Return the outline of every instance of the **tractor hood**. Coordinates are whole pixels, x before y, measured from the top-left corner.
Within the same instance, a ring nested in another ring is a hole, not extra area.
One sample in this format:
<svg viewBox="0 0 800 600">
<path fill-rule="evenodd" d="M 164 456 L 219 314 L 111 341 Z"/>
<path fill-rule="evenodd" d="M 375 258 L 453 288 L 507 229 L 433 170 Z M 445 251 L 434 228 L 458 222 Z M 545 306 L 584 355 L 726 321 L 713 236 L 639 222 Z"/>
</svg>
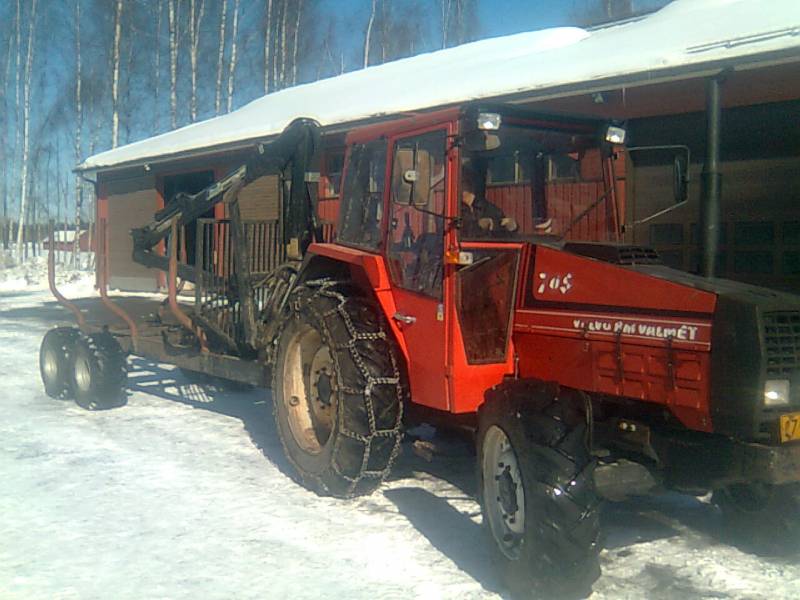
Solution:
<svg viewBox="0 0 800 600">
<path fill-rule="evenodd" d="M 633 253 L 646 259 L 626 262 L 612 258 L 632 254 L 598 245 L 571 248 L 567 243 L 561 247 L 531 245 L 522 275 L 522 288 L 514 322 L 515 339 L 519 345 L 526 334 L 531 334 L 538 344 L 556 345 L 567 339 L 584 340 L 583 350 L 577 345 L 573 361 L 594 374 L 596 391 L 636 398 L 660 398 L 689 428 L 712 431 L 754 441 L 773 442 L 777 439 L 778 414 L 800 410 L 800 297 L 728 280 L 700 277 L 650 262 L 646 253 Z M 777 380 L 791 389 L 787 403 L 777 406 L 767 406 L 764 386 Z M 554 357 L 552 372 L 521 359 L 521 367 L 537 377 L 565 379 L 556 372 L 558 363 Z M 711 422 L 701 414 L 706 410 Z"/>
</svg>

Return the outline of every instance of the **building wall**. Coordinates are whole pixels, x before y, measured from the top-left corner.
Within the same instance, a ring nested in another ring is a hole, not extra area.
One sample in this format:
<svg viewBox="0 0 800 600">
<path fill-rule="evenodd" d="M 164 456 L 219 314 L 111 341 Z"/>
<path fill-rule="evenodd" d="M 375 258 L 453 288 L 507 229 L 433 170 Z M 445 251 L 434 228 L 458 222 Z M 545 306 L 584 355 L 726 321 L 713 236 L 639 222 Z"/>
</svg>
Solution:
<svg viewBox="0 0 800 600">
<path fill-rule="evenodd" d="M 278 175 L 266 175 L 254 181 L 249 185 L 242 189 L 239 195 L 239 205 L 241 218 L 246 221 L 264 221 L 279 220 L 279 201 L 280 195 Z"/>
<path fill-rule="evenodd" d="M 800 293 L 800 203 L 800 157 L 727 162 L 721 164 L 723 174 L 720 249 L 716 271 L 719 276 Z M 668 265 L 688 271 L 697 271 L 700 249 L 699 231 L 701 180 L 701 167 L 693 164 L 688 204 L 634 228 L 631 241 L 655 247 Z M 631 182 L 636 200 L 633 219 L 641 219 L 671 205 L 672 171 L 667 165 L 634 168 Z"/>
<path fill-rule="evenodd" d="M 800 293 L 800 154 L 800 139 L 788 124 L 800 117 L 800 104 L 793 102 L 777 105 L 748 107 L 724 113 L 722 136 L 722 189 L 720 250 L 717 263 L 718 276 L 796 293 Z M 638 226 L 634 223 L 674 204 L 672 163 L 652 157 L 634 155 L 628 172 L 628 185 L 633 200 L 627 209 L 628 241 L 655 247 L 669 266 L 692 272 L 698 271 L 700 252 L 699 230 L 702 162 L 705 154 L 703 115 L 686 115 L 661 119 L 648 119 L 645 128 L 633 123 L 634 144 L 683 143 L 690 146 L 692 153 L 688 203 Z"/>
<path fill-rule="evenodd" d="M 107 205 L 107 238 L 109 281 L 109 287 L 129 291 L 156 291 L 158 281 L 156 272 L 135 263 L 132 258 L 133 245 L 130 230 L 152 221 L 154 213 L 159 208 L 159 200 L 155 185 L 155 178 L 151 176 L 144 176 L 134 178 L 109 182 L 104 185 Z"/>
</svg>

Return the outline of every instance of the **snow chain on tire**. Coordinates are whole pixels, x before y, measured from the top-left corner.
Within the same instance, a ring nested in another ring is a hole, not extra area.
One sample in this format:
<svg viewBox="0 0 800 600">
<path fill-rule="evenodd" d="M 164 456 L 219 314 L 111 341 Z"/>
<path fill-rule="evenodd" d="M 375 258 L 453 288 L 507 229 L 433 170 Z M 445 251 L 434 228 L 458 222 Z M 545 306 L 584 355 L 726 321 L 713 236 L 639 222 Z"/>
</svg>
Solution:
<svg viewBox="0 0 800 600">
<path fill-rule="evenodd" d="M 388 475 L 400 450 L 402 413 L 405 390 L 397 350 L 379 307 L 350 284 L 326 278 L 306 282 L 297 286 L 289 296 L 281 328 L 275 337 L 273 372 L 273 412 L 285 453 L 307 486 L 320 493 L 346 498 L 372 493 Z M 327 346 L 333 366 L 332 388 L 336 399 L 336 408 L 329 437 L 318 454 L 304 451 L 291 432 L 282 379 L 287 361 L 288 346 L 300 327 L 311 328 L 319 334 L 322 346 Z"/>
</svg>

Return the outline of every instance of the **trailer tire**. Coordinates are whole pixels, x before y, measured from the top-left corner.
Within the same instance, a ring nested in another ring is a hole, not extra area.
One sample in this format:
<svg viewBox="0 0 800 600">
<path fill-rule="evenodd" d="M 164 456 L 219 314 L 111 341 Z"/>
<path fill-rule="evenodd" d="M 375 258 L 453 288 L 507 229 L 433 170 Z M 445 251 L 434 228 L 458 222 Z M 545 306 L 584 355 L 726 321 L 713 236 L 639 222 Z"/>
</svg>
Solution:
<svg viewBox="0 0 800 600">
<path fill-rule="evenodd" d="M 800 484 L 773 485 L 757 483 L 733 485 L 714 492 L 712 500 L 719 508 L 723 518 L 725 534 L 729 537 L 729 541 L 747 551 L 758 555 L 771 556 L 788 556 L 800 553 Z"/>
<path fill-rule="evenodd" d="M 277 335 L 272 387 L 274 418 L 285 453 L 306 486 L 320 494 L 346 498 L 372 493 L 387 476 L 400 449 L 402 410 L 405 393 L 397 351 L 379 306 L 362 296 L 352 285 L 329 279 L 320 279 L 300 284 L 290 295 L 281 331 Z"/>
<path fill-rule="evenodd" d="M 484 528 L 491 545 L 493 559 L 512 598 L 581 598 L 589 595 L 594 582 L 599 576 L 599 498 L 594 489 L 593 474 L 595 462 L 589 451 L 588 432 L 589 423 L 584 406 L 584 397 L 578 392 L 559 391 L 557 387 L 540 383 L 521 382 L 508 388 L 490 392 L 479 412 L 478 448 L 478 481 Z"/>
<path fill-rule="evenodd" d="M 102 410 L 122 405 L 122 392 L 127 376 L 127 368 L 126 357 L 116 339 L 106 331 L 89 335 L 82 333 L 77 337 L 71 363 L 70 376 L 76 404 L 87 410 Z"/>
<path fill-rule="evenodd" d="M 46 394 L 52 398 L 59 399 L 69 399 L 72 395 L 72 390 L 70 376 L 71 357 L 74 351 L 75 342 L 80 334 L 78 329 L 71 327 L 58 327 L 48 331 L 42 341 L 39 357 L 40 373 Z"/>
</svg>

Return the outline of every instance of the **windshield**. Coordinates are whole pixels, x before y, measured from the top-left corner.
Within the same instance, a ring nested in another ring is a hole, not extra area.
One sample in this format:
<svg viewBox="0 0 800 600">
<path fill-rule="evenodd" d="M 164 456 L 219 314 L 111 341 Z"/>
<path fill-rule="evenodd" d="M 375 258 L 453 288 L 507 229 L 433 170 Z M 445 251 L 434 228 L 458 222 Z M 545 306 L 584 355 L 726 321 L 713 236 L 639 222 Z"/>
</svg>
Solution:
<svg viewBox="0 0 800 600">
<path fill-rule="evenodd" d="M 594 135 L 563 132 L 504 125 L 497 133 L 501 144 L 493 150 L 462 151 L 462 166 L 460 216 L 460 237 L 467 240 L 520 240 L 540 235 L 584 241 L 616 241 L 619 222 L 614 194 L 609 191 L 607 182 L 612 181 L 611 173 L 604 166 L 601 152 Z"/>
</svg>

